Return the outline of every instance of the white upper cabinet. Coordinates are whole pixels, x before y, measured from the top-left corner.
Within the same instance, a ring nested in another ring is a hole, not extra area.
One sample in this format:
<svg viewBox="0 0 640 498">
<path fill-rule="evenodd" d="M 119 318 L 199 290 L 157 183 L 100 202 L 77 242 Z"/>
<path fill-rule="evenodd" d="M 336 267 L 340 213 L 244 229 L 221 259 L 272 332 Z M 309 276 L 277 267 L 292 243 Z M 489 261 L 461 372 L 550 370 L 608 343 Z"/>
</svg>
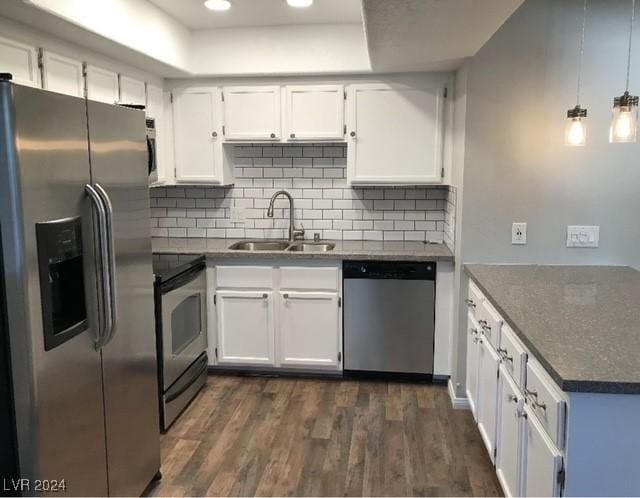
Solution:
<svg viewBox="0 0 640 498">
<path fill-rule="evenodd" d="M 119 89 L 118 74 L 114 72 L 91 65 L 86 65 L 86 73 L 87 97 L 91 100 L 112 104 L 117 104 L 119 99 Z"/>
<path fill-rule="evenodd" d="M 40 87 L 40 77 L 38 65 L 38 58 L 37 49 L 32 46 L 14 41 L 0 36 L 0 72 L 8 73 L 12 74 L 14 83 L 35 87 Z"/>
<path fill-rule="evenodd" d="M 223 88 L 224 110 L 224 135 L 226 139 L 235 140 L 278 140 L 281 136 L 280 86 L 236 86 Z"/>
<path fill-rule="evenodd" d="M 339 307 L 337 292 L 308 292 L 286 291 L 281 293 L 281 305 L 279 311 L 280 329 L 278 334 L 280 361 L 281 365 L 315 368 L 328 368 L 338 370 L 340 366 L 340 358 L 342 338 L 340 332 L 341 311 Z"/>
<path fill-rule="evenodd" d="M 382 84 L 358 84 L 349 87 L 347 124 L 348 158 L 347 174 L 349 183 L 353 185 L 390 185 L 433 184 L 442 183 L 443 175 L 444 97 L 445 83 L 425 82 L 420 87 Z"/>
<path fill-rule="evenodd" d="M 340 85 L 302 85 L 298 86 L 287 86 L 284 91 L 285 97 L 285 118 L 286 126 L 285 139 L 292 140 L 327 140 L 344 139 L 344 87 Z"/>
<path fill-rule="evenodd" d="M 146 96 L 145 83 L 141 81 L 122 75 L 119 76 L 120 94 L 119 103 L 133 105 L 146 105 Z"/>
<path fill-rule="evenodd" d="M 232 178 L 230 170 L 225 161 L 223 147 L 220 137 L 220 125 L 219 92 L 215 89 L 190 89 L 174 95 L 175 169 L 175 182 L 188 183 L 228 184 Z"/>
<path fill-rule="evenodd" d="M 42 58 L 43 64 L 43 88 L 52 91 L 73 96 L 84 97 L 84 85 L 83 62 L 72 59 L 43 49 L 43 54 Z"/>
</svg>

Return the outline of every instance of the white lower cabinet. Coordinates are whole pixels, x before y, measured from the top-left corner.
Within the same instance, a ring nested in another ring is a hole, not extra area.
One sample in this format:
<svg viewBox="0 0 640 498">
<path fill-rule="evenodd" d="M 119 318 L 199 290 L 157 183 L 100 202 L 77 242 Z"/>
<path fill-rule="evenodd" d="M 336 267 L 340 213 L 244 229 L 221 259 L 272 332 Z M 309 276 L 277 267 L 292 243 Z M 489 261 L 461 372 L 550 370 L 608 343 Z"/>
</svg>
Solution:
<svg viewBox="0 0 640 498">
<path fill-rule="evenodd" d="M 467 354 L 466 391 L 471 411 L 475 420 L 477 421 L 478 395 L 478 365 L 480 350 L 479 328 L 473 317 L 469 313 L 467 331 Z"/>
<path fill-rule="evenodd" d="M 274 313 L 273 296 L 271 292 L 263 291 L 239 290 L 217 290 L 215 299 L 217 324 L 217 362 L 221 364 L 275 365 L 274 339 Z"/>
<path fill-rule="evenodd" d="M 280 325 L 279 330 L 279 357 L 281 365 L 329 368 L 334 369 L 339 367 L 341 358 L 340 329 L 340 321 L 341 317 L 337 292 L 305 292 L 287 291 L 281 293 L 279 312 Z"/>
<path fill-rule="evenodd" d="M 522 495 L 530 497 L 552 497 L 560 495 L 562 455 L 540 424 L 531 410 L 526 405 L 525 409 L 526 417 L 524 443 L 524 477 Z"/>
<path fill-rule="evenodd" d="M 524 399 L 519 389 L 502 364 L 500 368 L 499 387 L 499 406 L 497 436 L 496 472 L 506 496 L 521 496 L 520 482 L 521 468 L 522 463 L 521 452 L 523 432 L 523 417 Z"/>
<path fill-rule="evenodd" d="M 479 342 L 480 346 L 479 350 L 478 367 L 478 397 L 477 418 L 478 428 L 484 443 L 487 448 L 492 462 L 495 462 L 495 458 L 496 446 L 495 448 L 496 434 L 497 410 L 498 371 L 500 360 L 496 352 L 485 336 L 481 336 Z"/>
<path fill-rule="evenodd" d="M 215 298 L 209 301 L 215 309 L 210 312 L 210 316 L 216 316 L 215 335 L 217 344 L 210 346 L 214 364 L 224 365 L 293 368 L 323 371 L 340 371 L 342 367 L 342 329 L 340 268 L 337 264 L 333 266 L 304 265 L 287 267 L 254 265 L 222 265 L 214 267 Z"/>
</svg>

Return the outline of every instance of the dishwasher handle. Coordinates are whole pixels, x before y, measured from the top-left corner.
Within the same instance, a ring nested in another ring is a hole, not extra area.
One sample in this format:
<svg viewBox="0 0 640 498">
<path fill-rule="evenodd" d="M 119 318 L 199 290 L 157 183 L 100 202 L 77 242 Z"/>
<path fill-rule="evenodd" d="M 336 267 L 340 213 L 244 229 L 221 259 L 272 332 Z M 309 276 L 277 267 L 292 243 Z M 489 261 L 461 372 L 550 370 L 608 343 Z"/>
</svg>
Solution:
<svg viewBox="0 0 640 498">
<path fill-rule="evenodd" d="M 413 262 L 391 261 L 345 261 L 343 264 L 343 279 L 383 279 L 406 280 L 436 280 L 436 262 Z"/>
</svg>

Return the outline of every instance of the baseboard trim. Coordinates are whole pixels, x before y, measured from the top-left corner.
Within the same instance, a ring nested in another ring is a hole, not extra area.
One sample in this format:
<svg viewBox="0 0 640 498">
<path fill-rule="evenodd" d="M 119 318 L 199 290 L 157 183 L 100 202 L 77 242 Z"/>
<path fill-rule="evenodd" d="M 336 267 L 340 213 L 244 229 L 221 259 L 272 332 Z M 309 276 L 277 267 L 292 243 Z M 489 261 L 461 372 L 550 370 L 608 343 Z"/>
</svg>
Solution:
<svg viewBox="0 0 640 498">
<path fill-rule="evenodd" d="M 469 410 L 470 406 L 468 398 L 464 397 L 456 397 L 455 390 L 451 378 L 448 383 L 448 390 L 452 405 L 453 409 Z"/>
</svg>

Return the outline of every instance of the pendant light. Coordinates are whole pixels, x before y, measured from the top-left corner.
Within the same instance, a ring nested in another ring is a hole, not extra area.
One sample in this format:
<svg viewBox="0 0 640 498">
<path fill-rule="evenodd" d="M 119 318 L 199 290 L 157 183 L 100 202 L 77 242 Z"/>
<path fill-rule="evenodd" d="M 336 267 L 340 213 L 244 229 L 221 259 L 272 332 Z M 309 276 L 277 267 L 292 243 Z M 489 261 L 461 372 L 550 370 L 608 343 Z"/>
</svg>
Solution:
<svg viewBox="0 0 640 498">
<path fill-rule="evenodd" d="M 585 32 L 588 4 L 588 0 L 584 0 L 582 25 L 579 56 L 576 106 L 567 111 L 567 121 L 565 131 L 565 145 L 572 146 L 582 146 L 586 145 L 587 125 L 586 120 L 588 111 L 580 106 L 580 99 L 584 50 Z"/>
<path fill-rule="evenodd" d="M 637 139 L 638 115 L 638 105 L 639 101 L 638 96 L 630 95 L 629 90 L 633 31 L 635 16 L 635 0 L 632 0 L 632 8 L 629 37 L 627 68 L 626 83 L 625 91 L 623 95 L 614 99 L 614 105 L 612 113 L 612 120 L 610 130 L 610 143 L 635 143 Z"/>
</svg>

